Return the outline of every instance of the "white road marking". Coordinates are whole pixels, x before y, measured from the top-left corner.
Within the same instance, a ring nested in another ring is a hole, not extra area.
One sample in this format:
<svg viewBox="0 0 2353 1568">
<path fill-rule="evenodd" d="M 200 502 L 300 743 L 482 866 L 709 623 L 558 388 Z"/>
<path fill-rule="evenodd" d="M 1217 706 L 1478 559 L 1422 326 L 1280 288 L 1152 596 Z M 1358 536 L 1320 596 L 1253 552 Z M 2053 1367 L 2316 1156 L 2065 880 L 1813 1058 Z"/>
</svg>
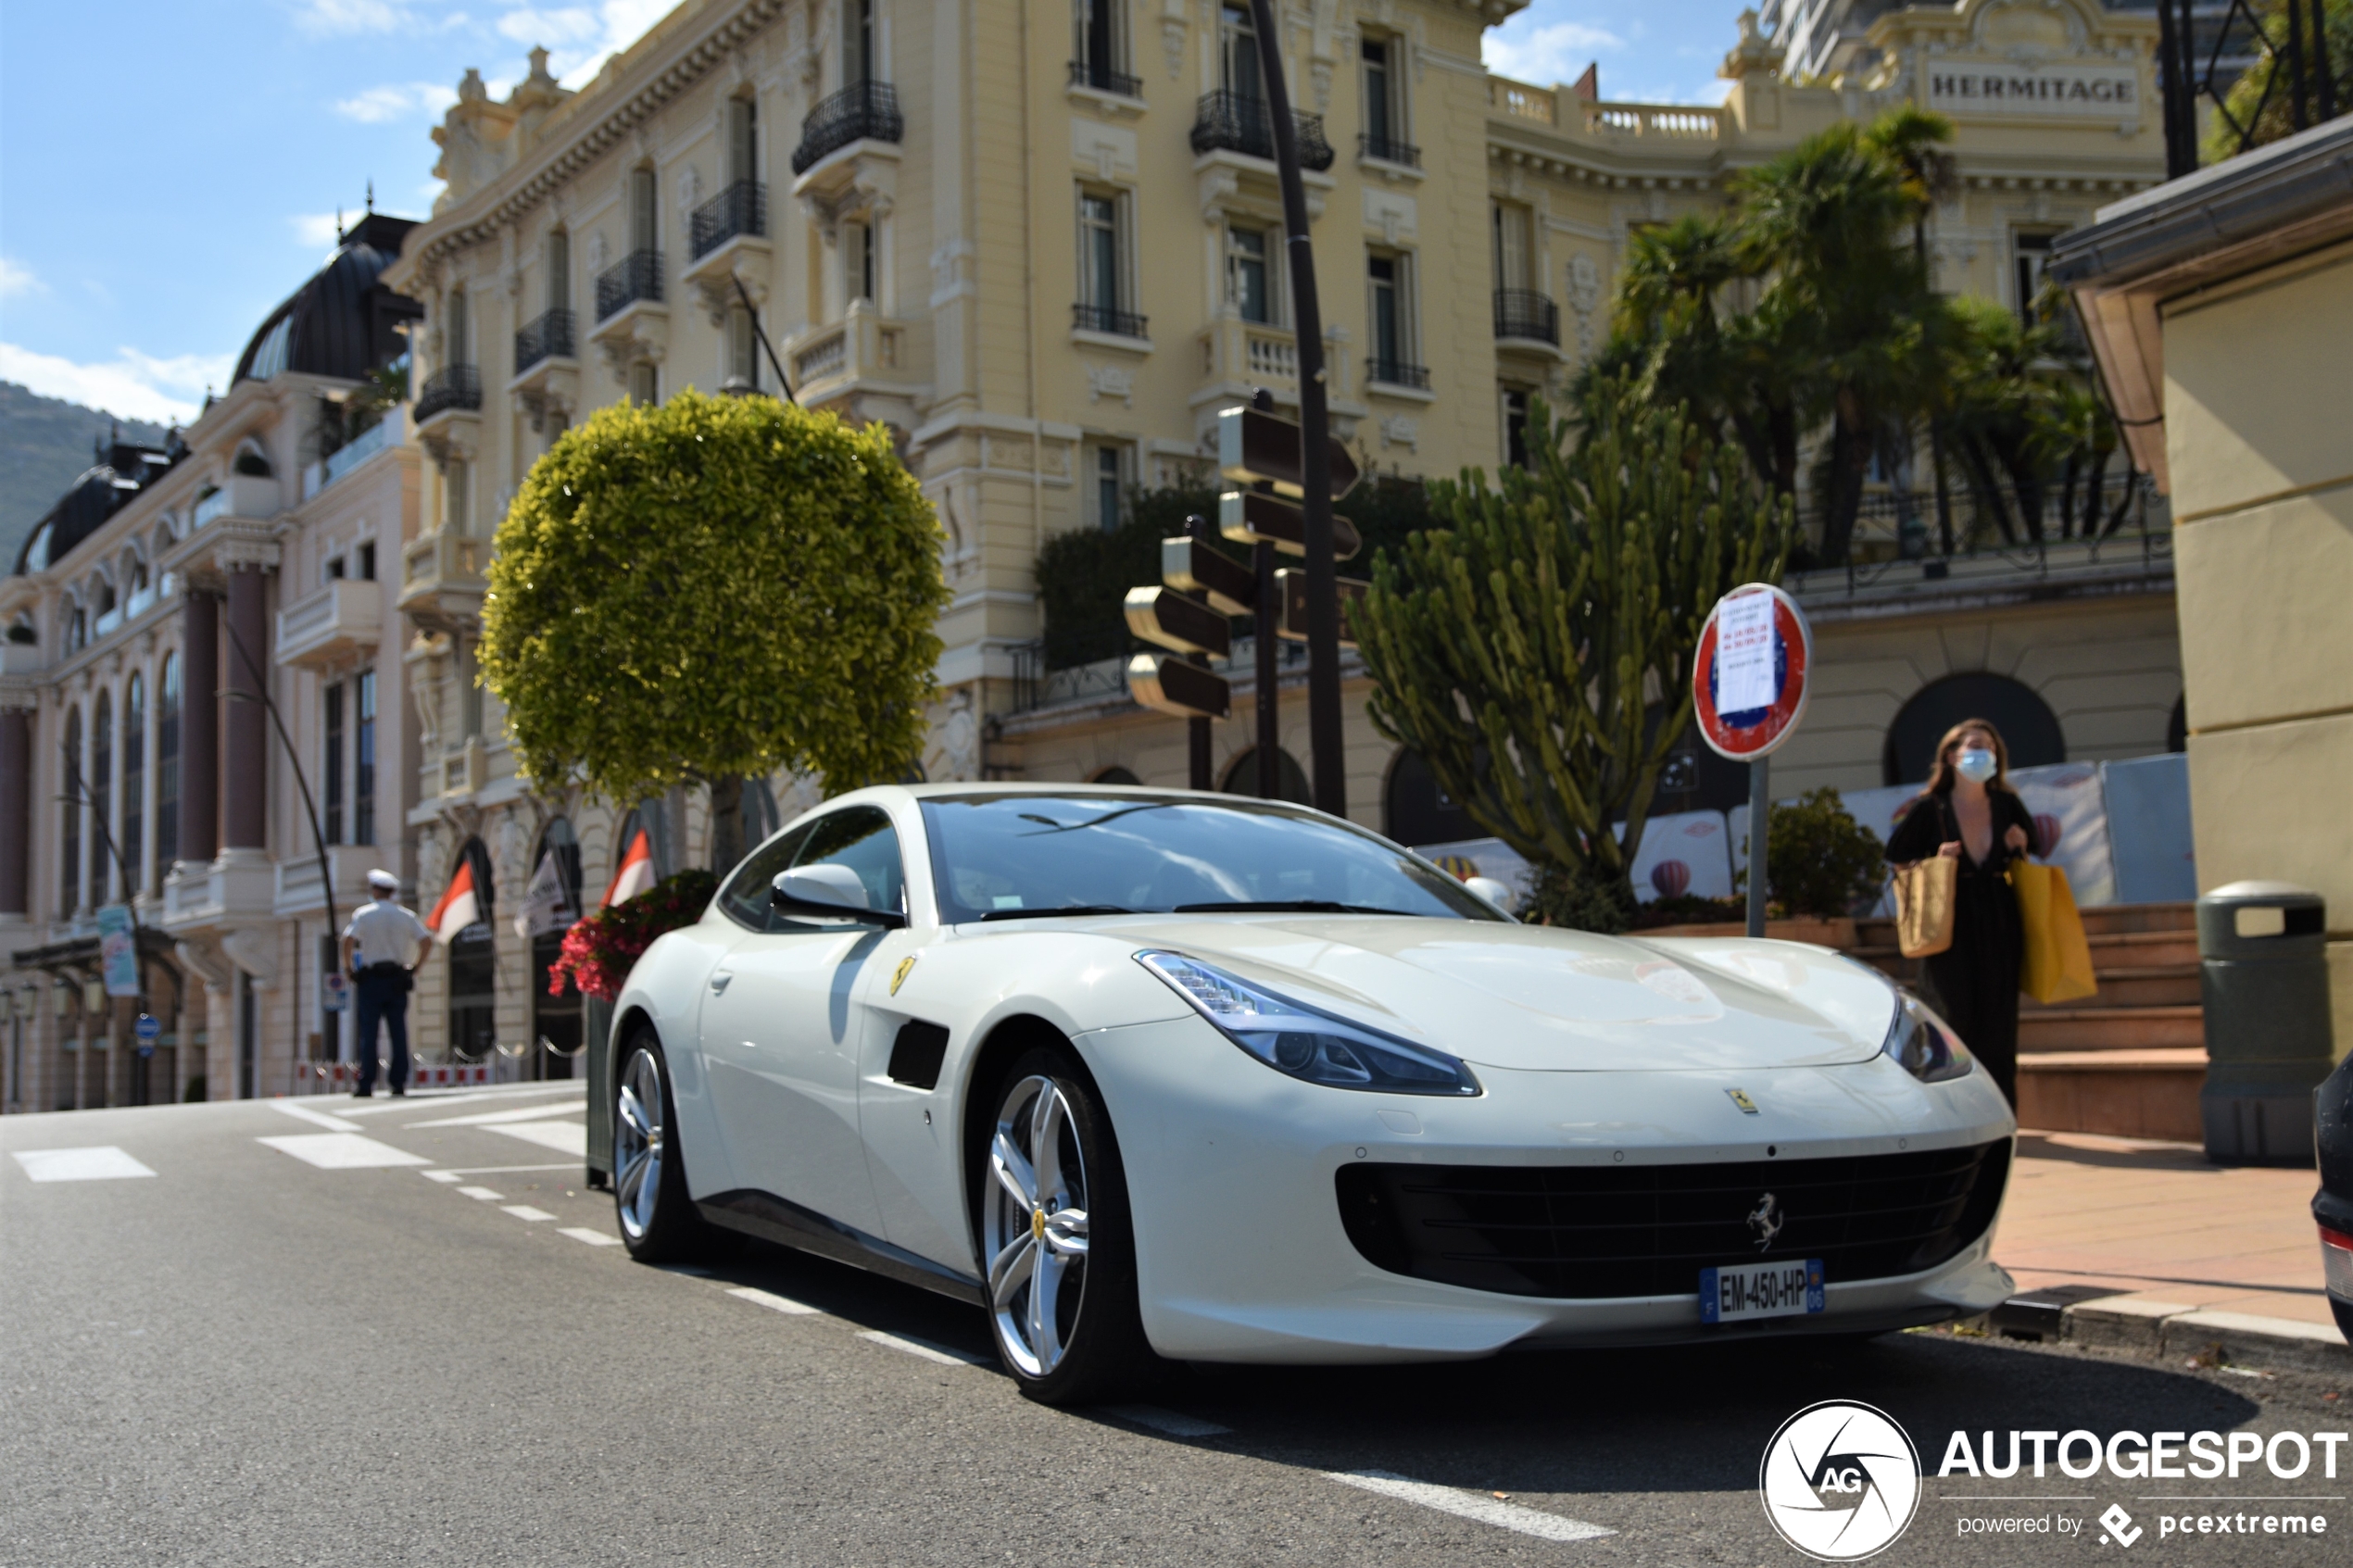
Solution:
<svg viewBox="0 0 2353 1568">
<path fill-rule="evenodd" d="M 1128 1405 L 1103 1408 L 1102 1413 L 1130 1424 L 1143 1426 L 1182 1438 L 1202 1438 L 1230 1434 L 1232 1429 L 1176 1411 L 1151 1406 Z"/>
<path fill-rule="evenodd" d="M 986 1359 L 963 1351 L 877 1331 L 869 1331 L 859 1334 L 860 1338 L 939 1364 L 982 1366 L 989 1364 Z"/>
<path fill-rule="evenodd" d="M 1579 1541 L 1616 1535 L 1614 1529 L 1446 1486 L 1414 1481 L 1385 1471 L 1368 1470 L 1351 1473 L 1327 1473 L 1330 1480 L 1493 1526 L 1555 1542 Z"/>
<path fill-rule="evenodd" d="M 283 1099 L 273 1099 L 266 1102 L 280 1112 L 333 1131 L 353 1132 L 359 1130 L 359 1124 L 331 1114 Z"/>
<path fill-rule="evenodd" d="M 428 1128 L 452 1126 L 490 1126 L 505 1123 L 561 1116 L 572 1113 L 575 1108 L 570 1104 L 548 1103 L 532 1106 L 480 1112 L 403 1124 L 410 1128 Z"/>
<path fill-rule="evenodd" d="M 322 1169 L 348 1169 L 432 1164 L 430 1160 L 355 1133 L 340 1132 L 259 1138 L 256 1140 Z"/>
<path fill-rule="evenodd" d="M 732 1297 L 789 1315 L 821 1315 L 820 1310 L 799 1301 L 752 1287 L 733 1287 L 725 1292 Z"/>
<path fill-rule="evenodd" d="M 623 1245 L 621 1238 L 609 1234 L 584 1227 L 566 1227 L 559 1230 L 559 1234 L 592 1246 L 602 1247 Z"/>
<path fill-rule="evenodd" d="M 157 1173 L 116 1146 L 20 1151 L 14 1155 L 31 1180 L 37 1183 L 67 1182 L 155 1177 Z"/>
<path fill-rule="evenodd" d="M 462 1180 L 462 1173 L 453 1170 L 428 1170 L 418 1173 L 424 1178 L 437 1183 L 453 1184 Z"/>
<path fill-rule="evenodd" d="M 503 1195 L 494 1190 L 477 1185 L 463 1185 L 457 1189 L 459 1194 L 473 1199 L 484 1201 L 503 1201 Z"/>
<path fill-rule="evenodd" d="M 502 1207 L 502 1211 L 519 1219 L 532 1223 L 551 1221 L 558 1217 L 552 1213 L 530 1205 L 510 1205 Z"/>
<path fill-rule="evenodd" d="M 492 1125 L 484 1130 L 529 1142 L 560 1152 L 573 1154 L 585 1160 L 586 1150 L 586 1129 L 584 1122 L 560 1121 L 539 1121 L 511 1125 Z"/>
<path fill-rule="evenodd" d="M 536 1173 L 551 1171 L 579 1171 L 584 1168 L 579 1160 L 538 1164 L 509 1165 L 491 1167 L 451 1168 L 451 1173 L 458 1175 L 474 1175 L 497 1173 Z"/>
<path fill-rule="evenodd" d="M 458 1105 L 477 1104 L 486 1099 L 510 1101 L 553 1096 L 579 1096 L 585 1091 L 582 1085 L 550 1087 L 535 1085 L 489 1086 L 459 1092 L 434 1090 L 415 1090 L 409 1096 L 351 1108 L 341 1113 L 351 1116 L 379 1115 L 400 1111 L 436 1110 Z"/>
</svg>

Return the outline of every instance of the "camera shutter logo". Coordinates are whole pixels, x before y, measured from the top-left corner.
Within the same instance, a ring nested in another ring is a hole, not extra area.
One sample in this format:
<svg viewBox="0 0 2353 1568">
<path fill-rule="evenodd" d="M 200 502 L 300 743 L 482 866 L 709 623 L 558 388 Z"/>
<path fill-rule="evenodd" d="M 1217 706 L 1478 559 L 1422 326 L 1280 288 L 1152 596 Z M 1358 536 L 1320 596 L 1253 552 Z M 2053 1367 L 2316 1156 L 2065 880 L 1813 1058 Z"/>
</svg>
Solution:
<svg viewBox="0 0 2353 1568">
<path fill-rule="evenodd" d="M 1769 1441 L 1760 1466 L 1759 1491 L 1769 1523 L 1789 1545 L 1819 1562 L 1857 1562 L 1881 1550 L 1904 1534 L 1917 1511 L 1921 1490 L 1919 1453 L 1906 1434 L 1887 1413 L 1866 1404 L 1833 1400 L 1811 1405 L 1787 1420 Z"/>
</svg>

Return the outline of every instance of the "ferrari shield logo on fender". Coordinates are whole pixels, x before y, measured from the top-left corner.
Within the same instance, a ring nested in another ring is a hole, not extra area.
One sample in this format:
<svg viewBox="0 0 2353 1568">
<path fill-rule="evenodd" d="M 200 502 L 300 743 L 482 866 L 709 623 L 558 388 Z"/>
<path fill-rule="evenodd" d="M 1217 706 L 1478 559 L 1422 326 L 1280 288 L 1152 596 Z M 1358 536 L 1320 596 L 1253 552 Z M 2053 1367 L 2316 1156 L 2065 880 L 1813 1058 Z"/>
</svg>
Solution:
<svg viewBox="0 0 2353 1568">
<path fill-rule="evenodd" d="M 1732 1087 L 1725 1091 L 1743 1114 L 1753 1116 L 1759 1114 L 1759 1109 L 1752 1098 L 1742 1088 Z"/>
<path fill-rule="evenodd" d="M 889 986 L 889 995 L 895 997 L 916 963 L 916 955 L 911 954 L 902 960 L 897 967 Z"/>
</svg>

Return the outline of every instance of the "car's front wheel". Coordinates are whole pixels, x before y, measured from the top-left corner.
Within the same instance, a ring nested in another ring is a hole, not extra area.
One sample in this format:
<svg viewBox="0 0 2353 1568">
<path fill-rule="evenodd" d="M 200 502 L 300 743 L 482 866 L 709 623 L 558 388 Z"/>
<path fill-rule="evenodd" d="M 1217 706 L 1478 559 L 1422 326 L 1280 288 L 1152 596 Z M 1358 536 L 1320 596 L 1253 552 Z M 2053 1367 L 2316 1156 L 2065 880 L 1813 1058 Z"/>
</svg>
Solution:
<svg viewBox="0 0 2353 1568">
<path fill-rule="evenodd" d="M 648 1262 L 670 1261 L 691 1257 L 708 1240 L 708 1225 L 695 1210 L 687 1190 L 683 1154 L 676 1140 L 674 1103 L 661 1044 L 650 1028 L 633 1034 L 623 1052 L 623 1068 L 615 1079 L 614 1137 L 616 1210 L 622 1238 L 634 1258 Z"/>
<path fill-rule="evenodd" d="M 1001 1360 L 1025 1393 L 1050 1404 L 1081 1403 L 1109 1396 L 1144 1377 L 1155 1363 L 1139 1322 L 1133 1228 L 1118 1148 L 1099 1095 L 1073 1052 L 1051 1047 L 1027 1052 L 1000 1081 L 975 1177 L 982 1198 L 981 1227 L 994 1336 Z"/>
</svg>

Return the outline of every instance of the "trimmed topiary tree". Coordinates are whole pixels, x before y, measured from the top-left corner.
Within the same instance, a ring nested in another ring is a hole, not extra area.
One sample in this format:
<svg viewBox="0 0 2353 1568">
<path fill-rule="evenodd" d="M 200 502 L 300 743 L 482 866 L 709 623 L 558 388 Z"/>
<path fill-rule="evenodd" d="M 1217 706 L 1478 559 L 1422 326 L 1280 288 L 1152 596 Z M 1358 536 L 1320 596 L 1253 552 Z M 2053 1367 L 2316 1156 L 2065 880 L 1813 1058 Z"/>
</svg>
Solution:
<svg viewBox="0 0 2353 1568">
<path fill-rule="evenodd" d="M 576 780 L 605 799 L 630 801 L 689 780 L 711 786 L 717 867 L 739 859 L 741 780 L 781 768 L 822 775 L 829 793 L 898 776 L 918 757 L 940 643 L 933 627 L 947 600 L 936 516 L 879 425 L 862 430 L 767 397 L 717 398 L 688 390 L 654 408 L 608 407 L 565 435 L 534 466 L 496 535 L 480 657 L 485 684 L 507 707 L 510 737 L 525 777 L 549 790 Z"/>
</svg>

